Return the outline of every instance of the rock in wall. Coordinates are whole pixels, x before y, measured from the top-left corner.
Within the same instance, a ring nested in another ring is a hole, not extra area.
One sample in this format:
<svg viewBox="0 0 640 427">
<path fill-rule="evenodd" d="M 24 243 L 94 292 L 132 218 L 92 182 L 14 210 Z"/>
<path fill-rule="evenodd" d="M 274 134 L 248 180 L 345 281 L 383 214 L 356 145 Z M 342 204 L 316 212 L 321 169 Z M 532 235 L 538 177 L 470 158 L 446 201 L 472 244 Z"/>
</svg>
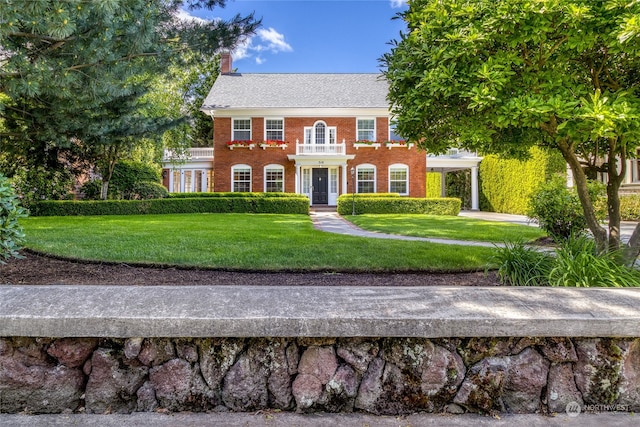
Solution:
<svg viewBox="0 0 640 427">
<path fill-rule="evenodd" d="M 304 412 L 363 412 L 392 415 L 416 412 L 541 413 L 563 412 L 567 405 L 574 402 L 586 408 L 608 405 L 619 410 L 636 411 L 640 409 L 640 339 L 590 338 L 461 338 L 441 339 L 395 338 L 133 338 L 126 339 L 0 337 L 0 413 L 128 413 L 136 411 L 254 411 L 270 409 Z"/>
</svg>

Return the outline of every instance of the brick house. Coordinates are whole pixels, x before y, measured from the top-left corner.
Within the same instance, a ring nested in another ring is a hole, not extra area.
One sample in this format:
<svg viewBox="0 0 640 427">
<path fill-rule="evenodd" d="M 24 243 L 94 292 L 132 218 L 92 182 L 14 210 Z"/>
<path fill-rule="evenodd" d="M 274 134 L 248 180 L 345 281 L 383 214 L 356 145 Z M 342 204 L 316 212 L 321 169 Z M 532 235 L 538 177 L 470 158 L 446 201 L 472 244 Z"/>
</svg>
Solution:
<svg viewBox="0 0 640 427">
<path fill-rule="evenodd" d="M 200 191 L 282 191 L 308 195 L 312 205 L 336 205 L 339 194 L 352 193 L 354 186 L 357 193 L 392 192 L 413 197 L 426 197 L 426 153 L 419 151 L 411 144 L 407 144 L 394 134 L 390 121 L 386 81 L 378 74 L 253 74 L 231 73 L 231 56 L 223 53 L 221 71 L 201 109 L 214 120 L 214 149 L 193 149 L 187 163 L 171 165 L 170 160 L 165 163 L 164 184 L 171 192 Z M 211 186 L 212 170 L 216 174 Z"/>
</svg>

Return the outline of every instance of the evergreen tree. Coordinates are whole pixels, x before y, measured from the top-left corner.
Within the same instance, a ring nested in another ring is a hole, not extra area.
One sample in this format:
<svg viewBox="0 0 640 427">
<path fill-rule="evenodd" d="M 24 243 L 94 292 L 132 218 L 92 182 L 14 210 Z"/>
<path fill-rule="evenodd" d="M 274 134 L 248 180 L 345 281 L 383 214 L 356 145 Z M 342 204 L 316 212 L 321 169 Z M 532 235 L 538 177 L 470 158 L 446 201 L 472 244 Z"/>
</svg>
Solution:
<svg viewBox="0 0 640 427">
<path fill-rule="evenodd" d="M 18 168 L 41 166 L 50 171 L 62 168 L 84 167 L 83 161 L 100 161 L 99 155 L 118 151 L 115 147 L 140 135 L 158 133 L 181 120 L 167 120 L 141 112 L 140 96 L 147 92 L 153 83 L 151 77 L 166 73 L 170 64 L 189 65 L 189 60 L 195 60 L 203 55 L 213 57 L 220 49 L 233 47 L 242 38 L 253 33 L 259 24 L 252 16 L 236 17 L 230 21 L 206 21 L 180 18 L 180 7 L 212 9 L 225 6 L 225 0 L 176 0 L 27 1 L 0 0 L 0 65 L 0 150 L 5 171 L 11 175 Z M 98 158 L 87 158 L 88 153 Z"/>
</svg>

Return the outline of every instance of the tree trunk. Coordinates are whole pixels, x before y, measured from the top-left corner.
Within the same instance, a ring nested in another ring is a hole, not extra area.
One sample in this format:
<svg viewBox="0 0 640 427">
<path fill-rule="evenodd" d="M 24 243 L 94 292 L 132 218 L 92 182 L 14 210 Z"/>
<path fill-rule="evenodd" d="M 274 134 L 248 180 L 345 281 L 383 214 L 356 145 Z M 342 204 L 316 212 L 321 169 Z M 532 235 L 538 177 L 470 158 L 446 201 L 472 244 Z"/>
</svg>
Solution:
<svg viewBox="0 0 640 427">
<path fill-rule="evenodd" d="M 597 219 L 591 198 L 588 191 L 586 175 L 578 158 L 573 150 L 566 141 L 559 141 L 558 145 L 565 161 L 569 164 L 573 173 L 576 190 L 580 200 L 588 227 L 594 237 L 598 251 L 602 252 L 607 250 L 607 230 L 601 226 Z"/>
<path fill-rule="evenodd" d="M 630 239 L 628 244 L 625 249 L 625 260 L 629 265 L 633 265 L 636 261 L 640 253 L 640 222 L 636 227 Z"/>
<path fill-rule="evenodd" d="M 103 177 L 100 196 L 101 200 L 105 200 L 107 199 L 108 191 L 109 181 L 107 180 Z"/>
<path fill-rule="evenodd" d="M 609 223 L 609 236 L 608 249 L 611 251 L 619 250 L 621 246 L 620 233 L 620 207 L 619 190 L 626 172 L 626 157 L 624 154 L 624 149 L 620 150 L 621 154 L 621 169 L 619 174 L 617 168 L 617 158 L 615 154 L 617 150 L 617 141 L 610 139 L 607 163 L 608 163 L 607 200 L 607 207 Z"/>
</svg>

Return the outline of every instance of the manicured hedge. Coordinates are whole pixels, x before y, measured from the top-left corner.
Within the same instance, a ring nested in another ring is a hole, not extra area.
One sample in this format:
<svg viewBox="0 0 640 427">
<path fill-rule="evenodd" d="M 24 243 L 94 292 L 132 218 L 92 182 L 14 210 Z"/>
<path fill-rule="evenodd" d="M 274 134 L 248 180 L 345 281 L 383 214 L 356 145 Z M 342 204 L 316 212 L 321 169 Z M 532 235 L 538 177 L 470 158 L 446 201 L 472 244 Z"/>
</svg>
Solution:
<svg viewBox="0 0 640 427">
<path fill-rule="evenodd" d="M 307 196 L 296 195 L 287 197 L 225 197 L 173 198 L 142 200 L 73 201 L 46 201 L 38 202 L 31 211 L 32 216 L 111 215 L 165 214 L 186 213 L 268 213 L 291 214 L 309 214 L 309 200 Z"/>
<path fill-rule="evenodd" d="M 620 196 L 620 203 L 621 219 L 625 221 L 640 221 L 640 194 L 636 194 L 632 195 L 624 195 Z"/>
<path fill-rule="evenodd" d="M 345 194 L 338 197 L 337 212 L 341 215 L 350 215 L 354 205 L 356 214 L 420 214 L 443 215 L 456 215 L 460 212 L 461 204 L 460 199 L 454 198 L 418 198 L 379 196 L 378 198 L 371 195 L 356 195 L 354 199 L 351 194 Z"/>
<path fill-rule="evenodd" d="M 193 192 L 191 193 L 169 193 L 168 198 L 226 198 L 292 198 L 301 197 L 301 195 L 294 193 L 272 192 Z"/>
<path fill-rule="evenodd" d="M 548 151 L 533 147 L 530 151 L 530 158 L 526 160 L 508 159 L 503 159 L 495 155 L 488 155 L 484 157 L 479 167 L 480 189 L 480 207 L 482 211 L 488 211 L 517 214 L 526 214 L 529 208 L 529 200 L 532 193 L 539 185 L 545 182 L 554 174 L 566 172 L 566 164 L 559 153 Z"/>
<path fill-rule="evenodd" d="M 426 198 L 436 198 L 441 197 L 442 193 L 441 184 L 441 173 L 437 172 L 427 172 L 426 177 Z"/>
</svg>

